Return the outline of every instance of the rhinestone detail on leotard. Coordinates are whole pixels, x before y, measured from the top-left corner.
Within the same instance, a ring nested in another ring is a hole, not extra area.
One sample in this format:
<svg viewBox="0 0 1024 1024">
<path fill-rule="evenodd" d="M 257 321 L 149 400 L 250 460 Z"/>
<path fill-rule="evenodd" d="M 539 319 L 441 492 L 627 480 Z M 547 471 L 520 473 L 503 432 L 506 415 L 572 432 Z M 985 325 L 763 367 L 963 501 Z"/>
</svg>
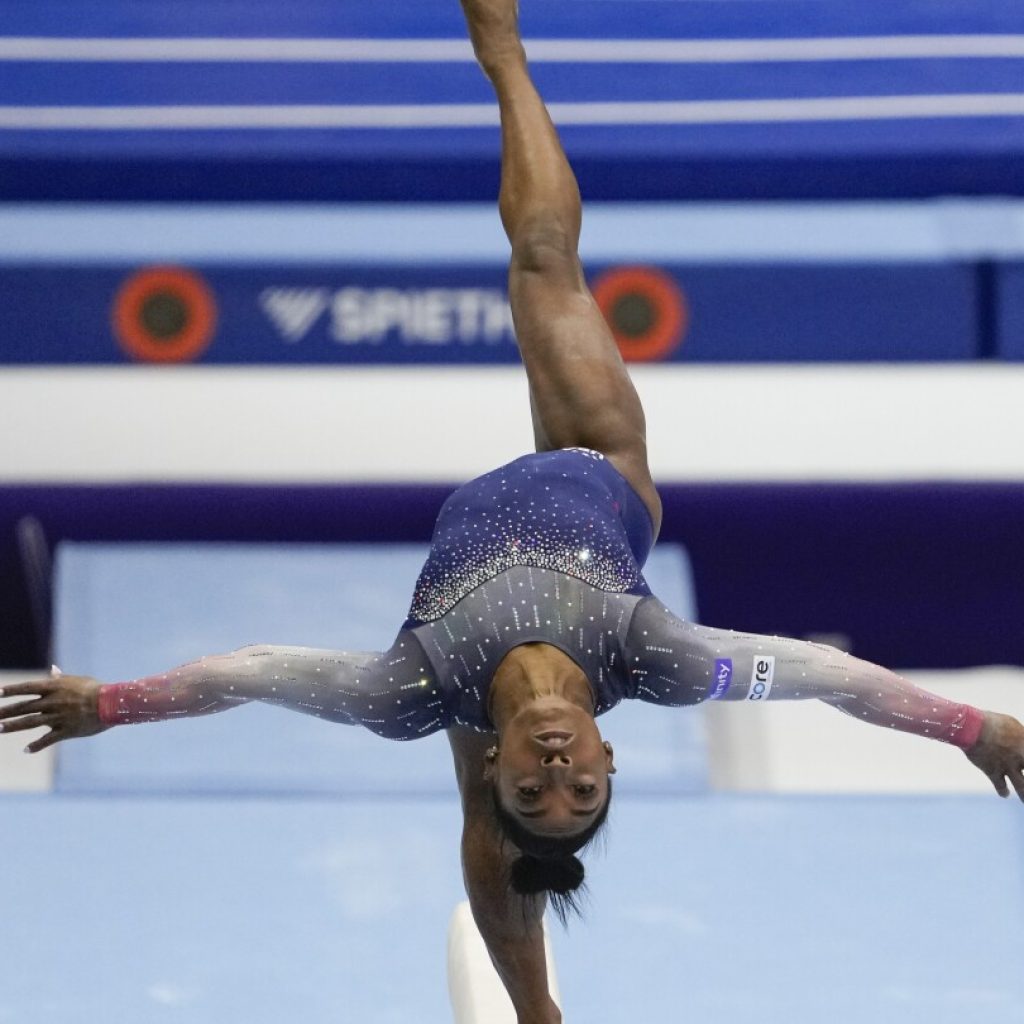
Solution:
<svg viewBox="0 0 1024 1024">
<path fill-rule="evenodd" d="M 467 595 L 502 572 L 521 566 L 550 570 L 567 575 L 607 593 L 646 592 L 640 569 L 626 541 L 620 518 L 620 505 L 606 484 L 608 468 L 603 455 L 584 449 L 572 449 L 574 465 L 570 469 L 562 452 L 558 459 L 530 455 L 473 481 L 456 491 L 443 506 L 434 531 L 430 556 L 417 582 L 409 614 L 409 619 L 427 623 L 443 616 Z"/>
</svg>

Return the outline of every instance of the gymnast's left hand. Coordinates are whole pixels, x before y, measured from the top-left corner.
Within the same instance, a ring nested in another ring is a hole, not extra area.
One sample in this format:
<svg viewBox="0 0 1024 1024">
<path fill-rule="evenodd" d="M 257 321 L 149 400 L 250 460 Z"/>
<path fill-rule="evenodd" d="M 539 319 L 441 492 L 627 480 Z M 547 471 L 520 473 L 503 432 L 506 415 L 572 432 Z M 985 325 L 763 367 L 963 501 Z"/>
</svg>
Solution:
<svg viewBox="0 0 1024 1024">
<path fill-rule="evenodd" d="M 992 712 L 985 712 L 985 719 L 978 741 L 965 753 L 969 760 L 974 764 L 990 779 L 1000 796 L 1007 798 L 1010 794 L 1007 778 L 1020 799 L 1024 803 L 1024 725 L 1012 717 Z"/>
<path fill-rule="evenodd" d="M 68 739 L 93 735 L 110 727 L 100 721 L 98 712 L 99 682 L 91 678 L 59 674 L 43 680 L 6 686 L 0 689 L 0 697 L 25 697 L 30 699 L 0 705 L 0 735 L 47 726 L 51 730 L 25 747 L 26 753 L 36 753 L 57 742 Z"/>
</svg>

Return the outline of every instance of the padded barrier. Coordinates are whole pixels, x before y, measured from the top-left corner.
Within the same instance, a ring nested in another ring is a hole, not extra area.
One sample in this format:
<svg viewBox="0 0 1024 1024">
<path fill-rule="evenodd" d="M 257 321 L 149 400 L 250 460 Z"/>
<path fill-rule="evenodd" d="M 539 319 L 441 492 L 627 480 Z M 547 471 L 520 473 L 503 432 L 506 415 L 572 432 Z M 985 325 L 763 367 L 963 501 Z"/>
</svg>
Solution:
<svg viewBox="0 0 1024 1024">
<path fill-rule="evenodd" d="M 394 0 L 386 4 L 302 2 L 211 5 L 194 0 L 167 5 L 111 0 L 85 5 L 59 0 L 0 5 L 0 36 L 126 38 L 150 41 L 183 36 L 268 39 L 271 59 L 204 56 L 87 59 L 11 60 L 4 69 L 0 170 L 5 196 L 19 199 L 494 200 L 498 177 L 498 137 L 492 92 L 472 60 L 459 10 L 447 0 Z M 600 65 L 570 58 L 547 61 L 535 46 L 534 71 L 551 104 L 585 104 L 562 134 L 588 199 L 900 197 L 1023 193 L 1020 52 L 964 48 L 962 38 L 1024 32 L 1024 11 L 1000 0 L 949 3 L 777 0 L 616 2 L 577 0 L 522 6 L 526 39 L 612 40 L 725 44 L 688 60 L 599 55 Z M 321 54 L 281 61 L 285 48 L 286 41 L 376 40 L 441 39 L 437 57 L 407 61 L 386 55 L 371 63 Z M 825 59 L 821 43 L 751 54 L 728 45 L 735 40 L 772 41 L 808 38 L 852 42 L 853 59 Z M 645 123 L 642 109 L 617 112 L 606 104 L 678 104 Z M 906 36 L 930 38 L 935 46 L 905 49 L 898 42 Z M 873 37 L 898 45 L 873 49 L 855 41 Z M 556 120 L 567 121 L 572 111 L 555 109 Z"/>
<path fill-rule="evenodd" d="M 226 652 L 256 642 L 372 651 L 388 647 L 404 617 L 426 549 L 415 545 L 114 545 L 62 544 L 57 553 L 55 657 L 63 670 L 114 682 L 154 674 L 207 654 Z M 59 749 L 57 789 L 69 793 L 447 794 L 454 786 L 450 751 L 443 733 L 410 743 L 387 742 L 362 729 L 344 726 L 254 703 L 206 718 L 115 729 Z M 706 787 L 706 756 L 701 710 L 669 713 L 638 701 L 623 703 L 600 722 L 603 732 L 616 744 L 626 792 L 693 792 Z M 688 559 L 680 548 L 665 544 L 654 551 L 644 571 L 653 590 L 682 616 L 696 617 Z"/>
<path fill-rule="evenodd" d="M 362 1024 L 446 1024 L 452 1019 L 445 987 L 445 929 L 454 903 L 463 898 L 458 864 L 459 810 L 455 800 L 121 800 L 9 797 L 0 799 L 0 893 L 5 933 L 3 1007 L 10 1019 L 42 1024 L 124 1024 L 168 1020 L 183 1024 L 358 1021 Z M 1024 822 L 1019 809 L 990 796 L 983 798 L 618 798 L 609 819 L 607 851 L 586 856 L 590 898 L 585 921 L 551 933 L 567 1024 L 623 1024 L 641 1018 L 658 1024 L 683 1019 L 721 1024 L 863 1024 L 868 1021 L 957 1024 L 985 1018 L 1014 1022 L 1024 1001 L 1024 975 L 1013 962 L 1024 943 Z"/>
</svg>

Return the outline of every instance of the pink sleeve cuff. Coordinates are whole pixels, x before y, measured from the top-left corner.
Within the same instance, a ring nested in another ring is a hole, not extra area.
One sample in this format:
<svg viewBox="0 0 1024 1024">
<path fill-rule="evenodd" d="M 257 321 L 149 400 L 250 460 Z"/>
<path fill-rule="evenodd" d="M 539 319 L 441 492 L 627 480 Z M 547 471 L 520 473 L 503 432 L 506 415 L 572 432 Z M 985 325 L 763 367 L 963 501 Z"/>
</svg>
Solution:
<svg viewBox="0 0 1024 1024">
<path fill-rule="evenodd" d="M 963 705 L 964 713 L 964 724 L 956 734 L 953 741 L 956 745 L 965 750 L 974 746 L 980 736 L 985 719 L 984 712 L 969 705 Z"/>
<path fill-rule="evenodd" d="M 118 683 L 100 686 L 98 698 L 98 716 L 101 723 L 109 725 L 118 724 Z"/>
</svg>

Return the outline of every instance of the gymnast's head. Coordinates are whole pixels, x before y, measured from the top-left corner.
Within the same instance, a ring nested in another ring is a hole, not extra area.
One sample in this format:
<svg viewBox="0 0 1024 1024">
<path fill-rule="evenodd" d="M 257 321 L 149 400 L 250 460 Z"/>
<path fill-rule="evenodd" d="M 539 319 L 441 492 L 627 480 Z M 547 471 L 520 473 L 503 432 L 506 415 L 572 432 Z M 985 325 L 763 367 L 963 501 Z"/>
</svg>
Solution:
<svg viewBox="0 0 1024 1024">
<path fill-rule="evenodd" d="M 510 884 L 520 895 L 546 894 L 563 924 L 569 911 L 578 909 L 577 892 L 583 883 L 584 869 L 575 854 L 595 838 L 607 819 L 612 791 L 610 775 L 615 773 L 611 744 L 603 741 L 594 718 L 594 695 L 586 675 L 572 659 L 550 644 L 530 643 L 513 649 L 500 664 L 492 682 L 489 704 L 499 742 L 486 753 L 485 776 L 491 781 L 495 815 L 504 837 L 515 845 L 523 855 L 512 865 Z"/>
</svg>

